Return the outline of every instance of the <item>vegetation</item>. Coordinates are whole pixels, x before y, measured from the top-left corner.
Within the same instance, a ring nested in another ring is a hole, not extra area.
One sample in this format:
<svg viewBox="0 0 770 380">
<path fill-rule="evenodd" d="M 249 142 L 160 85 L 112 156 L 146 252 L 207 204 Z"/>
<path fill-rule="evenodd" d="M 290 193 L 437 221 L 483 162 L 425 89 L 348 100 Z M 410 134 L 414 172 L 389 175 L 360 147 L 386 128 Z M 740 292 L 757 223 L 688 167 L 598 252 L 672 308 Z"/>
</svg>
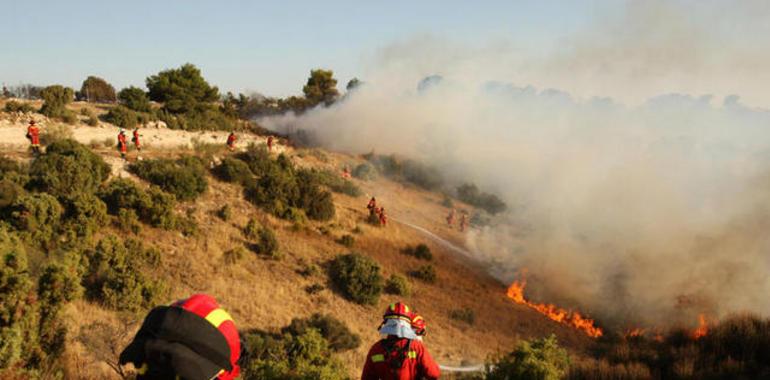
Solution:
<svg viewBox="0 0 770 380">
<path fill-rule="evenodd" d="M 375 167 L 371 164 L 367 163 L 363 163 L 358 165 L 353 169 L 352 174 L 353 177 L 363 180 L 373 180 L 377 178 L 377 171 Z"/>
<path fill-rule="evenodd" d="M 131 86 L 132 87 L 125 88 L 120 91 L 117 96 L 121 104 L 128 109 L 138 112 L 151 112 L 151 106 L 150 101 L 147 95 L 142 89 Z"/>
<path fill-rule="evenodd" d="M 311 108 L 322 103 L 327 106 L 332 104 L 340 94 L 336 88 L 337 80 L 333 78 L 333 70 L 313 69 L 311 73 L 306 85 L 303 88 L 303 92 Z"/>
<path fill-rule="evenodd" d="M 538 339 L 532 341 L 522 340 L 512 352 L 498 356 L 489 364 L 485 376 L 485 380 L 559 380 L 565 376 L 570 363 L 567 351 L 560 347 L 555 336 L 551 335 L 550 337 Z"/>
<path fill-rule="evenodd" d="M 116 101 L 116 93 L 114 87 L 101 78 L 93 76 L 89 76 L 82 84 L 79 94 L 79 98 L 83 99 L 89 102 L 111 103 Z"/>
<path fill-rule="evenodd" d="M 507 205 L 495 195 L 487 193 L 480 192 L 476 185 L 472 184 L 463 184 L 457 188 L 457 194 L 459 199 L 464 202 L 482 209 L 493 215 L 506 210 Z"/>
<path fill-rule="evenodd" d="M 230 206 L 226 204 L 226 205 L 222 206 L 219 210 L 217 210 L 216 214 L 220 219 L 224 221 L 228 221 L 231 219 L 232 215 L 232 211 Z"/>
<path fill-rule="evenodd" d="M 425 165 L 413 160 L 399 158 L 394 155 L 383 156 L 385 155 L 368 154 L 364 156 L 375 169 L 378 172 L 392 179 L 412 184 L 424 189 L 432 191 L 437 190 L 443 186 L 444 182 L 443 176 L 436 168 Z"/>
<path fill-rule="evenodd" d="M 110 174 L 110 166 L 100 157 L 92 152 L 88 148 L 73 140 L 67 139 L 54 142 L 46 148 L 46 154 L 33 161 L 30 168 L 30 180 L 29 187 L 36 190 L 45 192 L 58 197 L 64 197 L 72 194 L 74 188 L 82 192 L 93 193 Z"/>
<path fill-rule="evenodd" d="M 309 170 L 308 174 L 313 177 L 314 181 L 321 185 L 329 187 L 333 192 L 345 194 L 354 197 L 358 197 L 362 195 L 362 190 L 352 182 L 343 178 L 338 174 L 327 170 L 323 171 L 315 170 Z"/>
<path fill-rule="evenodd" d="M 342 236 L 336 241 L 339 244 L 344 246 L 348 248 L 352 247 L 355 243 L 355 238 L 352 236 L 347 234 Z"/>
<path fill-rule="evenodd" d="M 219 165 L 214 168 L 213 172 L 215 176 L 224 181 L 231 183 L 247 184 L 253 180 L 254 176 L 247 163 L 239 159 L 230 157 L 225 157 Z"/>
<path fill-rule="evenodd" d="M 361 304 L 376 304 L 383 289 L 383 279 L 380 273 L 380 267 L 375 261 L 368 257 L 357 253 L 349 253 L 351 254 L 339 255 L 333 260 L 330 267 L 330 273 L 331 279 L 344 296 L 354 302 Z"/>
<path fill-rule="evenodd" d="M 110 110 L 104 117 L 104 121 L 111 123 L 121 128 L 126 129 L 133 129 L 139 123 L 139 119 L 137 113 L 121 105 L 118 106 L 110 109 Z"/>
<path fill-rule="evenodd" d="M 277 239 L 273 230 L 267 227 L 261 227 L 258 232 L 258 240 L 255 246 L 255 251 L 260 254 L 273 258 L 278 258 L 278 248 L 279 248 Z"/>
<path fill-rule="evenodd" d="M 232 265 L 236 264 L 245 258 L 247 253 L 246 249 L 241 246 L 234 247 L 236 248 L 228 250 L 223 253 L 223 258 L 224 262 L 228 265 Z"/>
<path fill-rule="evenodd" d="M 158 186 L 163 190 L 172 194 L 178 199 L 183 201 L 195 199 L 206 191 L 208 187 L 206 176 L 206 169 L 204 164 L 199 158 L 191 156 L 186 156 L 175 160 L 167 159 L 145 160 L 136 162 L 130 166 L 130 170 L 139 177 L 148 181 Z"/>
<path fill-rule="evenodd" d="M 427 283 L 435 283 L 437 280 L 437 276 L 434 266 L 429 264 L 430 265 L 424 265 L 418 268 L 417 270 L 410 272 L 411 276 L 423 281 Z"/>
<path fill-rule="evenodd" d="M 40 113 L 51 118 L 55 118 L 69 122 L 74 122 L 75 115 L 73 111 L 67 109 L 66 105 L 73 101 L 74 95 L 74 91 L 70 88 L 59 85 L 53 85 L 45 88 L 39 93 L 45 102 L 40 110 Z"/>
<path fill-rule="evenodd" d="M 422 260 L 430 261 L 433 259 L 433 255 L 429 247 L 425 243 L 421 243 L 413 247 L 407 247 L 401 251 L 402 253 Z"/>
<path fill-rule="evenodd" d="M 388 279 L 385 284 L 385 291 L 390 294 L 398 295 L 403 296 L 409 296 L 411 293 L 411 287 L 408 281 L 405 277 L 396 274 L 392 274 Z"/>
<path fill-rule="evenodd" d="M 301 335 L 312 329 L 316 329 L 329 344 L 329 348 L 335 351 L 345 351 L 355 349 L 360 346 L 361 340 L 359 336 L 351 331 L 344 323 L 330 315 L 323 315 L 315 312 L 311 317 L 302 319 L 296 318 L 291 321 L 290 325 L 281 330 L 282 333 L 288 333 L 296 336 Z"/>
<path fill-rule="evenodd" d="M 455 309 L 450 311 L 449 316 L 451 319 L 467 323 L 467 324 L 472 325 L 475 323 L 475 312 L 470 308 L 463 308 L 461 309 Z"/>
<path fill-rule="evenodd" d="M 152 226 L 167 229 L 176 228 L 179 221 L 174 212 L 175 199 L 173 195 L 168 194 L 156 187 L 151 187 L 146 191 L 138 187 L 133 181 L 126 179 L 116 179 L 111 181 L 99 191 L 98 195 L 106 204 L 109 214 L 119 216 L 119 220 L 130 217 L 131 212 L 142 221 Z"/>
<path fill-rule="evenodd" d="M 4 108 L 4 112 L 13 112 L 30 113 L 35 111 L 35 108 L 28 103 L 11 100 L 5 103 Z"/>
</svg>

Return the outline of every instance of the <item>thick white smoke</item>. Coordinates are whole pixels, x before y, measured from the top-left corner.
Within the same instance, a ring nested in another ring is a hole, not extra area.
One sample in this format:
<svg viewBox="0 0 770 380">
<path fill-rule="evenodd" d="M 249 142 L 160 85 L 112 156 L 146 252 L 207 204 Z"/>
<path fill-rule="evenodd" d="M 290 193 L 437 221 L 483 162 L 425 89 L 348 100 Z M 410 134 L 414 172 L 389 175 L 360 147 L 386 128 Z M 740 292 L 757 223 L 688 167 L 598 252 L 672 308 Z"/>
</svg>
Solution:
<svg viewBox="0 0 770 380">
<path fill-rule="evenodd" d="M 661 95 L 637 101 L 652 91 L 666 94 L 669 81 L 674 89 L 686 88 L 696 77 L 703 80 L 690 88 L 707 90 L 714 82 L 714 94 L 727 90 L 730 83 L 762 100 L 762 94 L 743 77 L 758 67 L 751 65 L 731 82 L 729 77 L 710 77 L 730 73 L 724 62 L 736 62 L 708 49 L 718 35 L 721 41 L 730 37 L 713 31 L 704 35 L 680 32 L 702 52 L 718 58 L 701 64 L 695 73 L 684 73 L 679 62 L 660 63 L 634 81 L 624 60 L 614 67 L 609 46 L 619 43 L 656 53 L 666 50 L 664 34 L 650 40 L 634 29 L 614 41 L 607 35 L 598 46 L 575 43 L 569 53 L 555 54 L 536 70 L 527 65 L 537 59 L 516 59 L 535 84 L 558 82 L 573 61 L 579 81 L 563 80 L 578 96 L 558 90 L 516 84 L 523 76 L 506 77 L 500 65 L 511 52 L 485 48 L 464 48 L 434 39 L 420 39 L 392 46 L 379 53 L 363 85 L 330 108 L 312 110 L 301 117 L 284 116 L 261 121 L 273 130 L 312 130 L 321 144 L 331 149 L 353 152 L 399 153 L 438 166 L 454 181 L 471 181 L 503 197 L 512 210 L 494 221 L 496 225 L 469 233 L 467 242 L 479 260 L 493 265 L 492 272 L 506 282 L 520 269 L 526 266 L 530 274 L 528 293 L 537 299 L 585 309 L 608 325 L 687 323 L 702 311 L 715 318 L 734 311 L 770 312 L 770 232 L 770 113 L 744 106 L 736 96 Z M 418 90 L 417 85 L 426 75 L 437 73 L 444 77 Z M 601 86 L 581 86 L 587 74 L 589 67 Z M 586 97 L 598 88 L 621 99 Z M 661 25 L 667 26 L 677 8 L 670 8 Z M 657 8 L 644 7 L 643 19 L 654 16 Z M 696 32 L 703 24 L 690 20 L 687 27 Z M 617 72 L 622 88 L 609 85 Z M 656 60 L 638 51 L 637 60 Z M 762 54 L 749 54 L 755 64 Z M 608 75 L 602 78 L 600 67 L 607 67 Z M 757 73 L 757 78 L 768 78 L 766 71 Z M 727 49 L 731 54 L 741 51 L 738 47 Z M 598 54 L 592 61 L 587 52 Z M 624 99 L 619 91 L 632 94 Z M 632 2 L 630 10 L 641 6 Z"/>
</svg>

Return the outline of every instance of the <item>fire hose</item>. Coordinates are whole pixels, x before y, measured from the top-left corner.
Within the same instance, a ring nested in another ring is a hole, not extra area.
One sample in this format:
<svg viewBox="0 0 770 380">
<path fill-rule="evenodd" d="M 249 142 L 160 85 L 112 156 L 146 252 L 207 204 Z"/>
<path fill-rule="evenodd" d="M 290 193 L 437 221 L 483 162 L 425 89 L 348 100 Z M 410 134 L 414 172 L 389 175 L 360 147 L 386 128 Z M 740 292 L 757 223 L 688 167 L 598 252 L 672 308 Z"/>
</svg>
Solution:
<svg viewBox="0 0 770 380">
<path fill-rule="evenodd" d="M 446 366 L 439 363 L 439 368 L 444 372 L 470 373 L 471 372 L 480 372 L 484 371 L 486 367 L 482 364 L 473 366 L 460 367 Z"/>
</svg>

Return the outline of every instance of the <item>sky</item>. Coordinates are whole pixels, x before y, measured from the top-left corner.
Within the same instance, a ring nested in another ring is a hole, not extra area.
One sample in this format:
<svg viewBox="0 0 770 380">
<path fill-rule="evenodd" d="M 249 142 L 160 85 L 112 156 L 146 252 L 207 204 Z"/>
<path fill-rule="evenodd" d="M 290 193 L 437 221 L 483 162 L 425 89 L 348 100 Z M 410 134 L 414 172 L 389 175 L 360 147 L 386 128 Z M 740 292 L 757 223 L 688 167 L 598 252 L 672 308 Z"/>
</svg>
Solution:
<svg viewBox="0 0 770 380">
<path fill-rule="evenodd" d="M 377 51 L 395 43 L 423 36 L 433 36 L 473 46 L 512 39 L 531 46 L 550 46 L 588 23 L 596 12 L 616 8 L 619 3 L 610 1 L 390 1 L 386 2 L 344 1 L 168 1 L 28 1 L 0 0 L 0 82 L 9 85 L 28 83 L 43 85 L 58 83 L 78 88 L 88 75 L 102 76 L 118 89 L 129 85 L 143 85 L 146 76 L 189 62 L 201 68 L 205 77 L 224 91 L 243 92 L 254 91 L 273 96 L 298 94 L 311 69 L 326 68 L 334 70 L 342 87 L 351 78 L 364 76 Z"/>
</svg>

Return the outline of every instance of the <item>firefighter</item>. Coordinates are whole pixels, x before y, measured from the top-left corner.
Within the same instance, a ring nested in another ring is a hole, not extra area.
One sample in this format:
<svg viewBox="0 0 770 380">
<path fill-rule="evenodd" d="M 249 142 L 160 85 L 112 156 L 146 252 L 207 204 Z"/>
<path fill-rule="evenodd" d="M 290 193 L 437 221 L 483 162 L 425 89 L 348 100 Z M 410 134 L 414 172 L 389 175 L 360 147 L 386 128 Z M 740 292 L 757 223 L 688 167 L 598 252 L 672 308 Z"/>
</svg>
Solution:
<svg viewBox="0 0 770 380">
<path fill-rule="evenodd" d="M 139 134 L 139 126 L 138 126 L 134 129 L 133 134 L 133 136 L 131 141 L 135 144 L 136 149 L 140 152 L 141 150 L 140 137 L 143 136 Z"/>
<path fill-rule="evenodd" d="M 414 380 L 418 379 L 435 380 L 440 377 L 440 369 L 410 326 L 415 314 L 406 304 L 399 302 L 389 306 L 383 316 L 383 322 L 380 326 L 379 333 L 386 336 L 373 345 L 368 354 L 361 378 L 363 380 Z"/>
<path fill-rule="evenodd" d="M 32 151 L 35 156 L 39 155 L 40 153 L 39 129 L 36 124 L 34 119 L 30 119 L 28 127 L 26 136 L 28 140 L 29 139 Z"/>
<path fill-rule="evenodd" d="M 273 151 L 272 150 L 273 144 L 273 136 L 268 136 L 267 141 L 267 147 L 269 152 Z"/>
<path fill-rule="evenodd" d="M 462 233 L 465 229 L 467 224 L 467 220 L 468 214 L 466 211 L 463 211 L 460 219 L 459 228 L 460 226 L 460 230 Z"/>
<path fill-rule="evenodd" d="M 350 169 L 346 166 L 345 166 L 341 174 L 341 177 L 345 179 L 349 179 L 351 178 L 351 174 Z"/>
<path fill-rule="evenodd" d="M 381 226 L 386 226 L 387 224 L 387 216 L 384 207 L 383 207 L 379 209 L 379 214 L 378 212 L 379 217 L 379 221 Z"/>
<path fill-rule="evenodd" d="M 447 222 L 449 227 L 452 227 L 455 219 L 455 215 L 456 213 L 455 209 L 452 209 L 446 218 Z"/>
<path fill-rule="evenodd" d="M 368 211 L 369 209 L 370 215 L 370 216 L 375 214 L 377 208 L 376 201 L 375 197 L 372 197 L 368 203 L 367 206 Z"/>
<path fill-rule="evenodd" d="M 233 130 L 228 136 L 226 144 L 228 148 L 230 151 L 234 151 L 235 149 L 235 143 L 237 139 L 236 135 L 235 134 Z"/>
<path fill-rule="evenodd" d="M 122 160 L 126 160 L 127 146 L 127 138 L 125 134 L 125 130 L 121 128 L 119 133 L 117 137 L 118 143 L 118 149 L 120 152 Z"/>
<path fill-rule="evenodd" d="M 231 316 L 221 308 L 213 297 L 205 294 L 197 294 L 168 306 L 157 306 L 149 312 L 132 341 L 119 356 L 119 365 L 131 363 L 138 369 L 137 380 L 162 379 L 208 379 L 231 380 L 239 376 L 240 368 L 239 361 L 242 355 L 242 347 L 237 329 Z"/>
<path fill-rule="evenodd" d="M 411 326 L 416 335 L 418 340 L 422 341 L 426 333 L 426 324 L 424 318 L 418 314 L 414 313 L 411 320 Z"/>
</svg>

